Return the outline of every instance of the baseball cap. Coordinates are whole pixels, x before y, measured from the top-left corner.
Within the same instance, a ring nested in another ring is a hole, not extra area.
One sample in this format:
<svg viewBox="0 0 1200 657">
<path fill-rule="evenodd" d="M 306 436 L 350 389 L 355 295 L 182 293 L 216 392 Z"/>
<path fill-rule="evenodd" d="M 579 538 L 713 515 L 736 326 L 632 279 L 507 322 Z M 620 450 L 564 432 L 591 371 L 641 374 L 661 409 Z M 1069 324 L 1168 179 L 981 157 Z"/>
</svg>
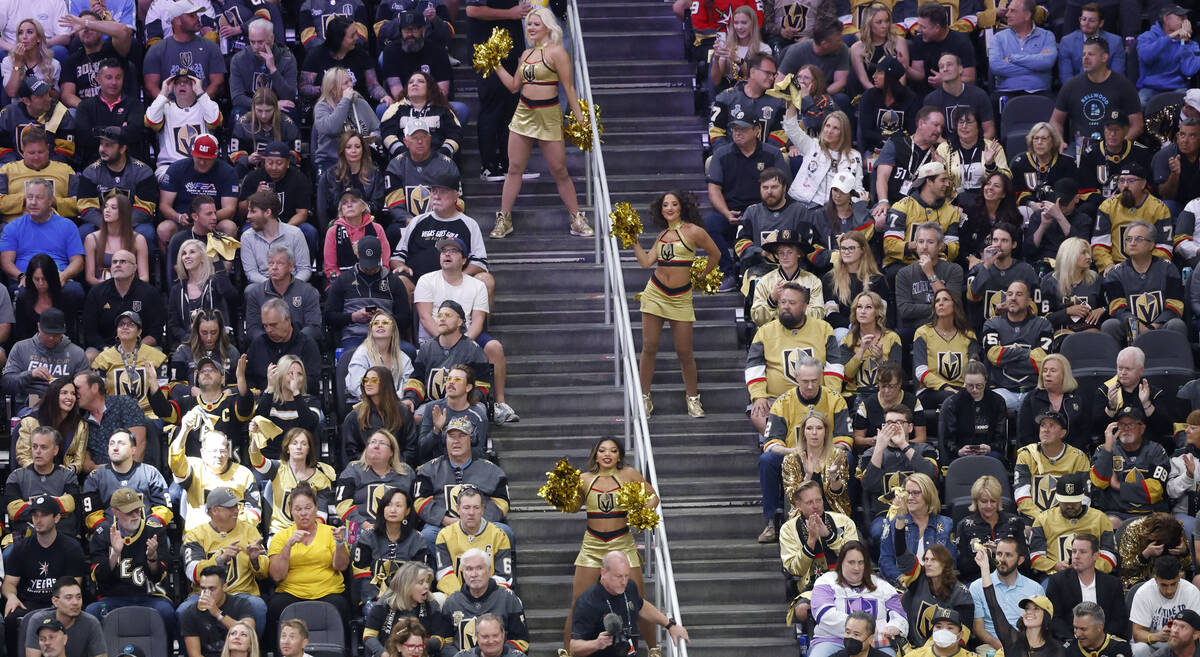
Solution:
<svg viewBox="0 0 1200 657">
<path fill-rule="evenodd" d="M 378 238 L 372 235 L 368 235 L 357 242 L 358 254 L 358 262 L 360 266 L 377 267 L 381 266 L 381 244 Z"/>
<path fill-rule="evenodd" d="M 1160 18 L 1173 14 L 1186 17 L 1189 12 L 1189 10 L 1177 4 L 1165 6 L 1160 12 Z"/>
<path fill-rule="evenodd" d="M 465 322 L 465 312 L 459 303 L 451 299 L 447 299 L 440 304 L 439 309 L 448 308 L 457 314 Z M 465 332 L 465 323 L 462 328 Z"/>
<path fill-rule="evenodd" d="M 450 420 L 447 424 L 445 431 L 447 432 L 454 430 L 460 431 L 470 436 L 474 431 L 474 425 L 469 418 L 460 415 Z"/>
<path fill-rule="evenodd" d="M 459 178 L 449 171 L 442 171 L 429 175 L 427 181 L 430 188 L 441 188 L 454 190 L 458 190 L 460 182 Z"/>
<path fill-rule="evenodd" d="M 94 130 L 93 134 L 98 139 L 112 141 L 122 145 L 127 143 L 121 128 L 117 126 L 105 126 Z"/>
<path fill-rule="evenodd" d="M 946 173 L 946 167 L 940 162 L 927 162 L 919 167 L 915 177 L 914 184 L 918 182 L 922 182 L 927 179 Z"/>
<path fill-rule="evenodd" d="M 1086 481 L 1082 475 L 1078 473 L 1073 473 L 1060 477 L 1056 483 L 1056 493 L 1055 498 L 1057 503 L 1083 503 L 1086 490 Z"/>
<path fill-rule="evenodd" d="M 168 23 L 177 17 L 193 13 L 199 13 L 201 8 L 192 3 L 191 0 L 179 0 L 168 6 L 164 14 L 164 20 Z"/>
<path fill-rule="evenodd" d="M 190 78 L 199 82 L 200 78 L 197 72 L 187 67 L 181 67 L 174 72 L 167 81 L 173 81 L 177 78 L 182 77 Z"/>
<path fill-rule="evenodd" d="M 849 172 L 843 171 L 835 175 L 831 183 L 831 187 L 847 194 L 857 195 L 856 182 L 853 176 Z"/>
<path fill-rule="evenodd" d="M 437 241 L 435 246 L 439 252 L 445 248 L 452 246 L 458 248 L 460 252 L 465 255 L 468 253 L 465 243 L 458 237 L 451 236 L 443 238 Z"/>
<path fill-rule="evenodd" d="M 39 495 L 31 501 L 30 508 L 30 512 L 39 512 L 51 514 L 61 514 L 63 510 L 59 503 L 51 496 L 47 495 Z"/>
<path fill-rule="evenodd" d="M 404 136 L 407 137 L 421 131 L 428 133 L 430 132 L 428 125 L 423 119 L 416 118 L 405 123 Z"/>
<path fill-rule="evenodd" d="M 1128 116 L 1123 112 L 1115 109 L 1108 112 L 1101 120 L 1101 128 L 1110 125 L 1120 125 L 1128 127 L 1129 125 L 1129 121 Z"/>
<path fill-rule="evenodd" d="M 1200 112 L 1200 89 L 1193 88 L 1188 90 L 1185 94 L 1183 102 L 1188 106 L 1197 111 Z"/>
<path fill-rule="evenodd" d="M 940 620 L 948 620 L 962 627 L 961 615 L 955 610 L 947 607 L 936 606 L 933 612 L 931 623 L 935 624 Z"/>
<path fill-rule="evenodd" d="M 144 504 L 142 495 L 133 489 L 128 487 L 123 487 L 116 490 L 112 495 L 110 499 L 110 506 L 122 512 L 129 513 L 139 509 L 144 509 Z"/>
<path fill-rule="evenodd" d="M 1074 198 L 1078 193 L 1078 182 L 1073 178 L 1067 177 L 1056 180 L 1051 189 L 1050 198 L 1051 201 L 1058 202 L 1068 199 Z"/>
<path fill-rule="evenodd" d="M 217 507 L 232 508 L 237 506 L 242 501 L 233 490 L 227 487 L 218 487 L 211 490 L 208 494 L 205 504 L 206 509 L 216 508 Z"/>
<path fill-rule="evenodd" d="M 1045 410 L 1037 415 L 1035 419 L 1035 424 L 1040 426 L 1044 420 L 1051 420 L 1058 423 L 1063 429 L 1067 428 L 1067 422 L 1062 413 L 1051 410 Z"/>
<path fill-rule="evenodd" d="M 414 12 L 406 12 L 399 15 L 397 19 L 401 29 L 417 27 L 422 28 L 426 26 L 426 21 L 422 13 Z"/>
<path fill-rule="evenodd" d="M 26 77 L 21 83 L 18 92 L 18 96 L 22 98 L 28 98 L 34 96 L 46 96 L 51 90 L 51 86 L 41 79 L 33 77 Z"/>
<path fill-rule="evenodd" d="M 291 157 L 291 152 L 287 145 L 281 141 L 273 141 L 267 145 L 265 150 L 262 155 L 265 157 L 276 157 L 290 159 Z"/>
<path fill-rule="evenodd" d="M 130 310 L 122 313 L 118 316 L 117 323 L 119 323 L 121 319 L 127 318 L 134 322 L 139 328 L 143 327 L 143 323 L 139 313 Z"/>
<path fill-rule="evenodd" d="M 42 619 L 37 628 L 37 632 L 39 633 L 44 630 L 50 630 L 60 632 L 65 632 L 65 628 L 55 615 L 51 615 Z"/>
<path fill-rule="evenodd" d="M 147 657 L 145 651 L 140 647 L 134 644 L 126 644 L 118 655 L 120 657 L 128 656 L 135 657 Z"/>
<path fill-rule="evenodd" d="M 747 116 L 744 111 L 739 109 L 732 113 L 728 122 L 728 126 L 731 128 L 740 127 L 751 127 L 752 123 L 747 120 Z"/>
<path fill-rule="evenodd" d="M 1134 161 L 1128 161 L 1122 168 L 1118 175 L 1123 176 L 1133 176 L 1144 179 L 1149 178 L 1145 167 L 1141 163 Z"/>
<path fill-rule="evenodd" d="M 885 56 L 882 60 L 877 63 L 875 67 L 876 71 L 882 72 L 886 77 L 890 77 L 898 79 L 904 75 L 904 66 L 898 59 L 892 56 Z"/>
<path fill-rule="evenodd" d="M 1186 623 L 1194 629 L 1200 630 L 1200 614 L 1191 609 L 1183 609 L 1176 613 L 1172 620 Z"/>
<path fill-rule="evenodd" d="M 1139 422 L 1146 423 L 1146 418 L 1145 413 L 1140 405 L 1125 405 L 1118 410 L 1114 418 L 1117 420 L 1127 417 L 1134 419 Z"/>
<path fill-rule="evenodd" d="M 1027 598 L 1020 600 L 1019 607 L 1024 608 L 1027 603 L 1032 603 L 1043 610 L 1046 614 L 1047 618 L 1053 617 L 1054 611 L 1054 606 L 1047 596 L 1043 595 L 1040 595 Z"/>
<path fill-rule="evenodd" d="M 43 311 L 40 316 L 38 322 L 38 327 L 41 332 L 52 334 L 64 334 L 66 331 L 66 321 L 64 313 L 58 308 L 51 307 Z"/>
<path fill-rule="evenodd" d="M 192 156 L 204 159 L 215 159 L 218 155 L 218 143 L 215 137 L 209 134 L 205 134 L 197 137 L 193 142 L 190 153 Z"/>
<path fill-rule="evenodd" d="M 343 191 L 341 196 L 339 202 L 345 199 L 346 196 L 351 196 L 360 200 L 365 200 L 363 194 L 361 190 L 357 188 L 352 186 L 353 187 L 348 187 Z"/>
<path fill-rule="evenodd" d="M 197 360 L 196 367 L 197 372 L 205 366 L 207 365 L 211 365 L 216 368 L 219 372 L 223 373 L 224 369 L 223 364 L 216 359 L 210 356 L 203 356 Z"/>
</svg>

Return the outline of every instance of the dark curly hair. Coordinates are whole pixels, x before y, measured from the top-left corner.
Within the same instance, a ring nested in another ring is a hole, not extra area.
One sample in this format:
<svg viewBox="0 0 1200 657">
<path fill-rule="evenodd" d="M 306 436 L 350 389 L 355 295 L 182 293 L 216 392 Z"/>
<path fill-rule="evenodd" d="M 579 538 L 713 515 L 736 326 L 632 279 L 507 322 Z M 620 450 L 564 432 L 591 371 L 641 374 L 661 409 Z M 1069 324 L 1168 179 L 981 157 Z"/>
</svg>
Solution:
<svg viewBox="0 0 1200 657">
<path fill-rule="evenodd" d="M 690 223 L 701 225 L 701 217 L 698 203 L 693 193 L 676 190 L 670 190 L 655 198 L 649 209 L 651 217 L 655 225 L 665 228 L 668 224 L 662 213 L 662 205 L 667 196 L 674 196 L 680 201 L 681 207 L 680 215 L 683 220 Z"/>
</svg>

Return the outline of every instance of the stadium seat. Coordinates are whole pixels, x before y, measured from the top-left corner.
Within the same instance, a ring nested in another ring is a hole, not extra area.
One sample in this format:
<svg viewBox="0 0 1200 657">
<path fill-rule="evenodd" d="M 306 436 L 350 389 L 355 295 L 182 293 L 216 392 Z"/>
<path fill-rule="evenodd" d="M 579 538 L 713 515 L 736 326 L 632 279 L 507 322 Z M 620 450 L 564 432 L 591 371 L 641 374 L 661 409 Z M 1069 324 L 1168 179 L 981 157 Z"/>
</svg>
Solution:
<svg viewBox="0 0 1200 657">
<path fill-rule="evenodd" d="M 1167 395 L 1173 398 L 1181 387 L 1195 377 L 1195 369 L 1191 354 L 1191 345 L 1186 337 L 1174 331 L 1160 330 L 1141 334 L 1134 340 L 1134 346 L 1142 349 L 1146 357 L 1144 376 L 1165 390 Z"/>
<path fill-rule="evenodd" d="M 1027 95 L 1009 99 L 1005 105 L 1000 133 L 1002 141 L 1007 145 L 1011 136 L 1019 134 L 1024 138 L 1029 129 L 1039 122 L 1048 121 L 1053 113 L 1054 101 L 1044 96 L 1038 95 Z"/>
<path fill-rule="evenodd" d="M 25 655 L 25 651 L 26 643 L 25 639 L 28 625 L 34 614 L 32 611 L 22 617 L 19 627 L 17 641 L 17 655 L 21 656 Z"/>
<path fill-rule="evenodd" d="M 1106 379 L 1116 374 L 1116 358 L 1121 346 L 1108 335 L 1098 332 L 1083 332 L 1070 335 L 1063 340 L 1060 353 L 1071 363 L 1073 375 L 1077 378 L 1084 377 L 1101 377 Z"/>
<path fill-rule="evenodd" d="M 1026 138 L 1026 133 L 1009 134 L 1003 141 L 1005 151 L 1005 155 L 1010 163 L 1017 155 L 1027 151 Z"/>
<path fill-rule="evenodd" d="M 347 393 L 345 381 L 350 361 L 354 351 L 352 350 L 345 350 L 337 360 L 335 368 L 333 385 L 335 393 L 336 422 L 340 425 L 341 421 L 349 411 L 351 406 L 351 401 Z"/>
<path fill-rule="evenodd" d="M 346 642 L 342 621 L 337 608 L 326 602 L 313 600 L 293 603 L 284 609 L 279 620 L 301 619 L 307 624 L 309 632 L 309 645 L 305 651 L 314 657 L 341 657 L 347 654 L 354 654 Z"/>
<path fill-rule="evenodd" d="M 1011 475 L 1002 462 L 988 456 L 963 456 L 952 459 L 946 472 L 943 502 L 943 515 L 949 515 L 956 523 L 968 513 L 968 508 L 972 502 L 971 497 L 971 488 L 977 480 L 986 475 L 993 475 L 1001 482 L 1003 493 L 1002 507 L 1011 510 L 1014 506 L 1011 487 Z M 950 506 L 951 513 L 945 513 Z"/>
<path fill-rule="evenodd" d="M 106 644 L 110 654 L 121 654 L 125 645 L 134 644 L 141 648 L 146 655 L 168 655 L 167 633 L 161 617 L 152 607 L 131 606 L 114 609 L 104 616 L 102 623 Z"/>
</svg>

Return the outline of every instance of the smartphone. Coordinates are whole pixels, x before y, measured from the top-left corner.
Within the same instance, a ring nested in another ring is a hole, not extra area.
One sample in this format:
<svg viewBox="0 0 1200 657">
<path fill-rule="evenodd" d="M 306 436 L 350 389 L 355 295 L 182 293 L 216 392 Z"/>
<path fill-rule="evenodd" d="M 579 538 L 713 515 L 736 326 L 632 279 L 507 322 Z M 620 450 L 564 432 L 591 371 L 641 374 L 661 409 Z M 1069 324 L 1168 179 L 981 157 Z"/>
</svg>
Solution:
<svg viewBox="0 0 1200 657">
<path fill-rule="evenodd" d="M 373 314 L 379 311 L 379 309 L 377 305 L 369 305 L 365 307 L 365 310 Z"/>
</svg>

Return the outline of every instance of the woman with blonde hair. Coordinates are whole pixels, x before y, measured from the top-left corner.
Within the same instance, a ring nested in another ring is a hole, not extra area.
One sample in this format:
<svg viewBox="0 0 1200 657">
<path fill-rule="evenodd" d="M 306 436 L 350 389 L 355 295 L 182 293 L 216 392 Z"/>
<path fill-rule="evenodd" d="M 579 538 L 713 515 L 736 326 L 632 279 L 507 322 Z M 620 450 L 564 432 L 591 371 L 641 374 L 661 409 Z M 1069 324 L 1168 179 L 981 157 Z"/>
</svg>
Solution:
<svg viewBox="0 0 1200 657">
<path fill-rule="evenodd" d="M 888 6 L 879 2 L 873 2 L 860 12 L 859 39 L 850 47 L 850 60 L 858 86 L 854 91 L 859 92 L 873 87 L 872 80 L 876 66 L 886 57 L 891 56 L 898 60 L 907 68 L 910 64 L 907 40 L 892 31 L 892 13 Z"/>
<path fill-rule="evenodd" d="M 300 137 L 299 128 L 279 107 L 278 97 L 273 89 L 264 85 L 258 89 L 252 97 L 250 110 L 242 115 L 234 125 L 232 136 L 228 144 L 229 156 L 239 175 L 243 177 L 251 170 L 260 166 L 265 158 L 261 152 L 270 142 L 281 141 L 298 152 Z"/>
<path fill-rule="evenodd" d="M 1043 121 L 1034 125 L 1026 135 L 1026 151 L 1015 156 L 1011 162 L 1014 188 L 1018 205 L 1023 205 L 1033 201 L 1035 191 L 1042 188 L 1051 188 L 1059 180 L 1065 178 L 1077 179 L 1077 168 L 1073 158 L 1062 152 L 1063 139 L 1057 128 L 1049 122 Z"/>
<path fill-rule="evenodd" d="M 137 277 L 149 283 L 149 265 L 148 244 L 145 237 L 134 230 L 132 222 L 132 207 L 127 196 L 111 190 L 105 198 L 101 212 L 102 220 L 99 229 L 88 234 L 84 240 L 85 262 L 85 278 L 90 286 L 96 286 L 111 277 L 110 270 L 111 260 L 116 251 L 125 250 L 136 255 L 137 261 Z"/>
<path fill-rule="evenodd" d="M 1018 414 L 1018 447 L 1039 442 L 1039 417 L 1051 412 L 1059 414 L 1066 433 L 1064 441 L 1090 455 L 1094 446 L 1090 430 L 1091 422 L 1086 410 L 1084 395 L 1078 390 L 1078 384 L 1073 375 L 1070 362 L 1062 354 L 1054 353 L 1046 356 L 1039 371 L 1037 388 L 1024 398 Z"/>
<path fill-rule="evenodd" d="M 308 386 L 306 368 L 300 357 L 286 353 L 276 362 L 267 366 L 267 385 L 258 400 L 255 409 L 255 416 L 269 420 L 281 431 L 281 437 L 296 427 L 305 430 L 313 436 L 321 435 L 320 401 L 307 394 Z M 282 453 L 280 442 L 273 440 L 261 445 L 262 453 L 269 459 L 281 458 Z"/>
<path fill-rule="evenodd" d="M 879 390 L 876 379 L 880 364 L 885 361 L 901 362 L 902 356 L 902 344 L 900 336 L 895 332 L 886 328 L 886 302 L 875 291 L 865 290 L 856 296 L 852 304 L 852 317 L 849 331 L 841 342 L 843 354 L 845 384 L 842 393 L 849 398 L 857 394 L 871 394 Z"/>
<path fill-rule="evenodd" d="M 710 79 L 714 87 L 714 95 L 723 91 L 748 77 L 745 60 L 749 54 L 757 52 L 770 53 L 771 47 L 762 42 L 757 16 L 752 6 L 743 5 L 736 8 L 729 19 L 725 36 L 716 40 L 710 59 Z"/>
<path fill-rule="evenodd" d="M 360 523 L 360 530 L 371 530 L 379 520 L 375 514 L 377 510 L 372 504 L 380 485 L 411 492 L 416 479 L 414 470 L 403 461 L 400 447 L 395 436 L 385 429 L 377 429 L 369 435 L 359 458 L 347 465 L 341 474 L 336 487 L 337 497 L 335 501 L 337 514 L 343 523 L 352 521 Z"/>
<path fill-rule="evenodd" d="M 494 69 L 498 78 L 511 93 L 521 96 L 509 127 L 508 156 L 509 163 L 502 192 L 501 204 L 490 238 L 502 239 L 513 231 L 511 211 L 519 194 L 533 144 L 537 143 L 545 159 L 570 216 L 570 234 L 589 238 L 595 234 L 585 215 L 579 208 L 575 188 L 567 169 L 562 127 L 562 113 L 559 107 L 558 88 L 560 83 L 576 121 L 582 121 L 582 113 L 572 77 L 573 71 L 570 57 L 562 45 L 562 30 L 550 9 L 534 4 L 525 18 L 527 43 L 534 44 L 520 55 L 519 76 L 512 75 L 500 64 Z"/>
<path fill-rule="evenodd" d="M 42 81 L 51 87 L 51 95 L 55 98 L 59 96 L 58 87 L 61 76 L 61 65 L 56 59 L 48 44 L 42 24 L 34 18 L 24 18 L 18 25 L 16 31 L 16 41 L 12 48 L 0 63 L 0 74 L 3 80 L 5 93 L 14 100 L 20 96 L 21 83 L 27 79 L 31 82 L 35 79 Z"/>
<path fill-rule="evenodd" d="M 790 103 L 783 121 L 784 130 L 805 161 L 788 190 L 788 196 L 811 207 L 824 206 L 829 199 L 833 180 L 840 172 L 849 175 L 854 181 L 853 192 L 865 197 L 862 178 L 862 156 L 852 146 L 853 137 L 848 116 L 839 110 L 827 114 L 822 121 L 819 138 L 810 137 L 797 120 L 798 110 Z"/>
<path fill-rule="evenodd" d="M 337 148 L 343 132 L 354 132 L 373 142 L 378 140 L 380 135 L 380 122 L 371 104 L 354 89 L 353 78 L 345 68 L 333 67 L 324 71 L 321 84 L 321 92 L 313 107 L 312 147 L 314 170 L 321 171 L 337 163 Z"/>
<path fill-rule="evenodd" d="M 968 514 L 959 521 L 956 532 L 957 554 L 957 567 L 961 578 L 966 581 L 974 581 L 980 574 L 974 560 L 974 552 L 981 545 L 994 550 L 996 541 L 1007 537 L 1019 536 L 1024 540 L 1024 524 L 1020 517 L 1003 509 L 1003 488 L 1001 482 L 993 475 L 984 475 L 975 481 L 971 488 L 971 502 Z"/>
<path fill-rule="evenodd" d="M 378 657 L 383 653 L 385 641 L 415 626 L 422 629 L 411 633 L 424 635 L 427 630 L 430 639 L 437 639 L 438 648 L 443 647 L 453 639 L 454 631 L 448 616 L 441 611 L 440 605 L 431 591 L 434 572 L 428 565 L 418 561 L 408 561 L 397 570 L 376 603 L 368 606 L 364 621 L 363 642 L 370 657 Z M 387 653 L 396 657 L 409 657 L 405 654 Z"/>
<path fill-rule="evenodd" d="M 784 456 L 782 467 L 784 486 L 784 499 L 792 499 L 793 495 L 805 481 L 814 480 L 820 483 L 826 510 L 846 515 L 851 515 L 848 482 L 848 457 L 845 451 L 834 444 L 831 426 L 827 415 L 815 409 L 810 409 L 800 423 L 803 438 L 792 452 Z"/>
<path fill-rule="evenodd" d="M 1096 331 L 1107 314 L 1107 306 L 1104 300 L 1103 279 L 1092 267 L 1091 245 L 1081 237 L 1069 237 L 1060 244 L 1056 254 L 1053 272 L 1043 277 L 1041 284 L 1042 297 L 1050 309 L 1046 316 L 1056 333 L 1074 333 L 1084 331 Z"/>
<path fill-rule="evenodd" d="M 356 402 L 362 394 L 362 379 L 368 369 L 377 366 L 386 367 L 391 373 L 397 395 L 402 394 L 404 383 L 410 376 L 414 368 L 411 360 L 402 348 L 403 341 L 394 318 L 388 312 L 380 310 L 371 319 L 369 325 L 369 336 L 354 351 L 349 362 L 345 379 L 345 387 L 348 398 Z"/>
<path fill-rule="evenodd" d="M 869 228 L 844 232 L 837 239 L 838 257 L 832 259 L 832 269 L 822 277 L 822 288 L 825 301 L 825 320 L 834 327 L 836 337 L 841 340 L 848 331 L 852 315 L 852 302 L 866 289 L 886 299 L 891 295 L 886 280 L 882 274 L 870 246 L 868 231 L 874 232 L 873 221 L 869 221 Z"/>
<path fill-rule="evenodd" d="M 237 620 L 229 627 L 221 653 L 221 657 L 257 657 L 261 655 L 257 632 L 253 625 L 243 620 Z"/>
<path fill-rule="evenodd" d="M 234 289 L 225 266 L 214 267 L 212 259 L 207 255 L 205 243 L 190 238 L 180 246 L 175 265 L 178 281 L 171 288 L 169 296 L 167 333 L 170 344 L 179 344 L 186 340 L 194 313 L 200 310 L 218 310 L 226 318 L 231 317 L 230 308 L 241 302 L 241 295 Z"/>
<path fill-rule="evenodd" d="M 898 558 L 907 553 L 913 554 L 918 561 L 922 560 L 926 549 L 935 544 L 944 545 L 956 558 L 957 550 L 951 539 L 954 527 L 952 519 L 941 514 L 941 502 L 935 482 L 925 473 L 913 473 L 906 478 L 902 492 L 897 490 L 881 533 L 879 562 L 881 574 L 890 582 L 896 583 L 900 581 L 901 575 Z"/>
</svg>

